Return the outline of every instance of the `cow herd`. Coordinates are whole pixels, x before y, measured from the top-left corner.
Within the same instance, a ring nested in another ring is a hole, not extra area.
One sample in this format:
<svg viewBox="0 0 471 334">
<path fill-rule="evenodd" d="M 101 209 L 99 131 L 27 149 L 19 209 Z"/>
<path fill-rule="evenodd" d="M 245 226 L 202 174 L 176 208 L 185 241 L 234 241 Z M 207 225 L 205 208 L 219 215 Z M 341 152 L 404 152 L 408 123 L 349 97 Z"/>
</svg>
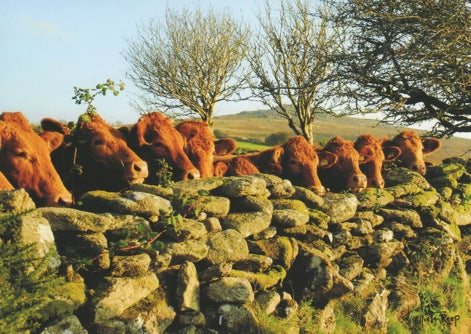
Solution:
<svg viewBox="0 0 471 334">
<path fill-rule="evenodd" d="M 391 139 L 378 139 L 372 135 L 362 135 L 354 142 L 335 136 L 323 148 L 311 146 L 303 136 L 294 136 L 285 143 L 260 152 L 241 155 L 232 154 L 238 145 L 232 138 L 216 139 L 207 123 L 201 121 L 185 120 L 175 126 L 171 119 L 158 112 L 152 112 L 141 116 L 136 124 L 118 129 L 108 124 L 97 114 L 85 114 L 80 116 L 73 130 L 51 118 L 44 118 L 41 122 L 42 132 L 37 135 L 21 112 L 4 112 L 0 117 L 0 189 L 24 188 L 38 205 L 51 206 L 70 205 L 73 201 L 71 192 L 78 196 L 86 191 L 98 189 L 113 191 L 118 191 L 136 183 L 156 184 L 157 159 L 164 159 L 171 166 L 174 179 L 181 180 L 205 178 L 215 176 L 237 176 L 260 173 L 273 174 L 289 180 L 294 184 L 305 187 L 322 196 L 327 188 L 332 191 L 350 190 L 357 193 L 368 187 L 384 188 L 385 184 L 382 174 L 382 163 L 396 160 L 399 165 L 412 169 L 421 174 L 425 174 L 426 167 L 423 155 L 438 150 L 441 142 L 435 138 L 421 139 L 416 133 L 406 130 Z"/>
</svg>

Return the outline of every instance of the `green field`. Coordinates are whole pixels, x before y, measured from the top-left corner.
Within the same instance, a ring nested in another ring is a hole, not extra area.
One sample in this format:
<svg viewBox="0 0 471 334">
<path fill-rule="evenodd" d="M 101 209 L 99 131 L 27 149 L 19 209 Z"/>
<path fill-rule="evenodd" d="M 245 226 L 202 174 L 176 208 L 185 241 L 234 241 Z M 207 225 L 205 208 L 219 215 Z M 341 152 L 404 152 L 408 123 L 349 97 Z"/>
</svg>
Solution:
<svg viewBox="0 0 471 334">
<path fill-rule="evenodd" d="M 254 141 L 262 144 L 266 137 L 275 132 L 288 132 L 295 135 L 288 126 L 286 120 L 280 118 L 262 111 L 255 111 L 253 112 L 243 112 L 233 115 L 217 116 L 214 120 L 214 129 L 228 137 L 235 138 L 239 143 L 239 147 L 254 149 L 263 149 L 267 147 L 259 146 L 247 142 Z M 377 120 L 348 117 L 341 117 L 337 118 L 324 116 L 315 122 L 315 142 L 320 143 L 324 143 L 333 137 L 338 135 L 345 139 L 354 140 L 361 134 L 370 133 L 380 138 L 385 137 L 392 137 L 399 132 L 405 129 L 404 127 L 396 127 L 391 125 L 379 124 Z M 445 158 L 453 156 L 460 156 L 466 159 L 471 157 L 471 139 L 466 139 L 458 137 L 454 137 L 447 139 L 442 139 L 442 149 L 427 156 L 427 160 L 433 162 L 438 163 Z M 424 131 L 413 130 L 419 133 L 424 133 Z"/>
</svg>

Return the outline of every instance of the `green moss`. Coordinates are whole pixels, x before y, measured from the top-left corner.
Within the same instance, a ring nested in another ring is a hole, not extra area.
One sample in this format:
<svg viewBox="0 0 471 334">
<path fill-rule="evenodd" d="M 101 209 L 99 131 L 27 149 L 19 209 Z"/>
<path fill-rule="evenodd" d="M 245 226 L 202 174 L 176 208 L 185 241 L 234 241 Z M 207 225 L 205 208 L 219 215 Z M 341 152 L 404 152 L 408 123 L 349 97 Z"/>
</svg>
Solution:
<svg viewBox="0 0 471 334">
<path fill-rule="evenodd" d="M 431 191 L 424 191 L 414 195 L 411 195 L 408 199 L 413 207 L 431 206 L 435 204 L 439 198 L 439 196 L 437 192 L 433 190 Z"/>
<path fill-rule="evenodd" d="M 322 229 L 327 230 L 328 228 L 328 224 L 330 221 L 330 216 L 323 212 L 318 210 L 311 209 L 308 213 L 309 215 L 309 221 Z"/>
<path fill-rule="evenodd" d="M 404 183 L 406 184 L 401 184 L 393 186 L 384 189 L 387 191 L 396 198 L 402 197 L 406 195 L 410 195 L 420 193 L 423 189 L 417 185 L 413 183 Z"/>
<path fill-rule="evenodd" d="M 286 276 L 286 270 L 282 266 L 278 265 L 274 265 L 269 268 L 266 272 L 260 273 L 254 273 L 235 269 L 231 270 L 230 276 L 247 279 L 252 285 L 252 286 L 255 291 L 265 290 L 278 284 L 282 282 Z"/>
<path fill-rule="evenodd" d="M 68 315 L 73 313 L 78 307 L 82 305 L 86 302 L 85 285 L 83 282 L 69 282 L 60 287 L 54 291 L 54 293 L 51 297 L 50 302 L 41 310 L 39 312 L 41 316 L 41 321 L 46 321 L 53 317 L 62 316 Z"/>
<path fill-rule="evenodd" d="M 256 253 L 261 253 L 272 258 L 276 264 L 280 264 L 285 268 L 289 269 L 294 259 L 297 254 L 296 244 L 291 241 L 295 239 L 293 239 L 286 237 L 278 237 L 267 240 L 261 240 L 257 241 L 249 242 L 249 248 L 251 252 Z"/>
<path fill-rule="evenodd" d="M 456 179 L 449 176 L 443 176 L 435 178 L 434 178 L 430 180 L 431 185 L 436 188 L 440 188 L 447 187 L 454 189 L 458 187 L 458 182 Z"/>
<path fill-rule="evenodd" d="M 275 210 L 291 209 L 294 210 L 304 213 L 308 214 L 308 209 L 305 203 L 300 200 L 282 199 L 276 199 L 271 201 Z"/>
</svg>

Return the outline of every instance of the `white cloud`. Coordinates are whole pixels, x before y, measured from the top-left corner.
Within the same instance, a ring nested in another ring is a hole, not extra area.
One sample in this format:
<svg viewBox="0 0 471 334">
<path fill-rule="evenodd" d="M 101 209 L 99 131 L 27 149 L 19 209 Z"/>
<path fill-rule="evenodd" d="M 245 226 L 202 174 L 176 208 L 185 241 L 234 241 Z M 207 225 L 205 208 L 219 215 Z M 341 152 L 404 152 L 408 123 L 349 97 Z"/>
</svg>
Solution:
<svg viewBox="0 0 471 334">
<path fill-rule="evenodd" d="M 59 40 L 66 40 L 70 37 L 57 26 L 54 24 L 45 20 L 39 20 L 35 18 L 28 16 L 21 16 L 20 20 L 23 25 L 31 31 L 39 34 L 44 37 L 51 38 Z"/>
</svg>

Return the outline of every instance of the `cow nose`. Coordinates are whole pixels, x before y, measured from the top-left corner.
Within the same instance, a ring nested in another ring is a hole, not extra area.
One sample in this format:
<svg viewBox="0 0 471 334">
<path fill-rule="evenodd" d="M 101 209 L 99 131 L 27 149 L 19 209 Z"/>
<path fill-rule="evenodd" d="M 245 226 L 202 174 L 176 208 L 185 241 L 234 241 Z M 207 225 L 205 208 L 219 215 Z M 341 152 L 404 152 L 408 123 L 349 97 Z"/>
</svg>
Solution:
<svg viewBox="0 0 471 334">
<path fill-rule="evenodd" d="M 426 167 L 425 164 L 413 164 L 412 166 L 412 170 L 416 171 L 417 172 L 422 175 L 425 175 L 426 171 Z"/>
<path fill-rule="evenodd" d="M 184 180 L 189 179 L 191 180 L 196 179 L 200 179 L 200 172 L 196 169 L 188 170 L 184 176 Z"/>
<path fill-rule="evenodd" d="M 48 200 L 46 200 L 46 205 L 51 206 L 69 206 L 73 204 L 73 202 L 72 195 L 68 192 L 66 193 L 58 194 L 54 196 Z"/>
<path fill-rule="evenodd" d="M 380 188 L 384 188 L 384 180 L 382 179 L 375 179 L 372 181 L 373 187 Z"/>
<path fill-rule="evenodd" d="M 147 178 L 148 176 L 148 166 L 146 162 L 144 161 L 137 161 L 133 163 L 132 168 L 133 172 L 135 172 L 138 177 L 143 178 Z"/>
<path fill-rule="evenodd" d="M 317 195 L 320 196 L 325 196 L 326 193 L 325 188 L 324 186 L 311 186 L 310 189 L 312 191 Z"/>
<path fill-rule="evenodd" d="M 348 183 L 348 188 L 354 189 L 354 191 L 361 191 L 361 190 L 366 188 L 367 186 L 367 179 L 365 175 L 361 173 L 358 173 L 351 176 Z"/>
</svg>

